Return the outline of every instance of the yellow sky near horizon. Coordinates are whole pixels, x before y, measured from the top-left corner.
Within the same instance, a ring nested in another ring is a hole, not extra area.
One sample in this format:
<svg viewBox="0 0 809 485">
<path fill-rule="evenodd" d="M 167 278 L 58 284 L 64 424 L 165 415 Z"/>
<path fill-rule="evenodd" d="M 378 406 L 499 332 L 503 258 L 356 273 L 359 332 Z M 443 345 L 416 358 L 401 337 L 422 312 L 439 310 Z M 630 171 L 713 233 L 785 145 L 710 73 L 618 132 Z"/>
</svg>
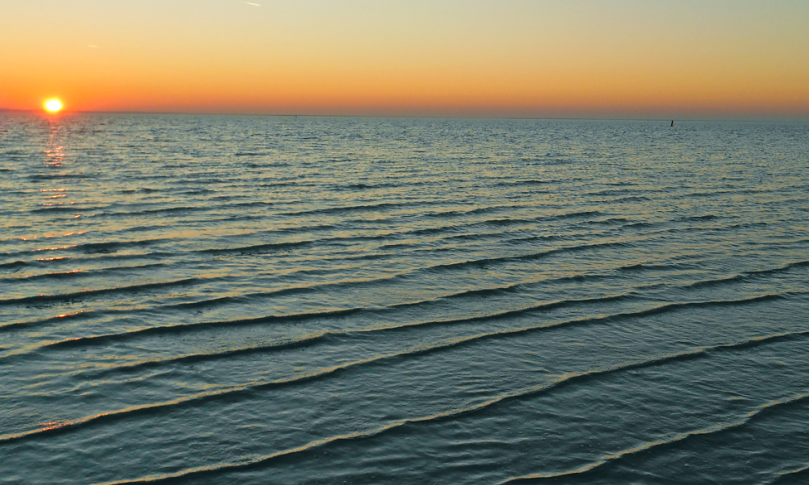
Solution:
<svg viewBox="0 0 809 485">
<path fill-rule="evenodd" d="M 6 0 L 0 10 L 0 108 L 37 109 L 46 97 L 62 98 L 67 109 L 91 111 L 155 111 L 298 114 L 409 114 L 539 116 L 809 116 L 809 2 L 790 0 L 682 0 L 675 2 L 651 0 L 278 0 L 41 0 L 37 2 Z"/>
</svg>

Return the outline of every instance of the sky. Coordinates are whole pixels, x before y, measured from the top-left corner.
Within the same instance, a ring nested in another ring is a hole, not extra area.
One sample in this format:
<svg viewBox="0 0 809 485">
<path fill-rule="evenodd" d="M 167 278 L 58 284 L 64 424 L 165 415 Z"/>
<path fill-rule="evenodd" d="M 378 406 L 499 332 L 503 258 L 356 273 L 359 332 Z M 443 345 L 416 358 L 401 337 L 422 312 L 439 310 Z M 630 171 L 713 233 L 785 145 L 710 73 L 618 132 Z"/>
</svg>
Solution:
<svg viewBox="0 0 809 485">
<path fill-rule="evenodd" d="M 68 110 L 212 113 L 560 117 L 719 118 L 809 118 L 809 0 L 249 0 L 0 0 L 0 109 L 39 109 L 46 98 L 59 97 Z"/>
</svg>

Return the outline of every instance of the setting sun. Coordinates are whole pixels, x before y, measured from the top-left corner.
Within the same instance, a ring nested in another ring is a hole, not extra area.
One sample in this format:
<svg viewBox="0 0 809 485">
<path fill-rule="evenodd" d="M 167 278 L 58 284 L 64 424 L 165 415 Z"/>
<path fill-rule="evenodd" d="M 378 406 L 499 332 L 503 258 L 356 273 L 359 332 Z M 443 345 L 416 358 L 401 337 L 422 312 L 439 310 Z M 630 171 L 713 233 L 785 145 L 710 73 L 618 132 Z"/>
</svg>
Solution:
<svg viewBox="0 0 809 485">
<path fill-rule="evenodd" d="M 55 113 L 61 111 L 63 106 L 61 102 L 60 101 L 56 99 L 51 99 L 53 100 L 48 100 L 45 104 L 45 109 L 51 113 Z"/>
</svg>

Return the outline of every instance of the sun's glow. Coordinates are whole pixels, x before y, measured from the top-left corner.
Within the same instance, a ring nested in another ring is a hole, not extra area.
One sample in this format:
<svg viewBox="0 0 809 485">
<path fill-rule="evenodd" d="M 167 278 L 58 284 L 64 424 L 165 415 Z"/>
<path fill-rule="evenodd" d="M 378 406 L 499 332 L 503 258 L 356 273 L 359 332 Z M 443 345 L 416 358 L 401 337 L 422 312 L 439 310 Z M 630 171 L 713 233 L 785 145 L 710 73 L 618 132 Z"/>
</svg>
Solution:
<svg viewBox="0 0 809 485">
<path fill-rule="evenodd" d="M 45 109 L 51 113 L 55 113 L 61 111 L 63 107 L 62 102 L 56 99 L 50 99 L 52 100 L 48 100 L 45 104 Z"/>
</svg>

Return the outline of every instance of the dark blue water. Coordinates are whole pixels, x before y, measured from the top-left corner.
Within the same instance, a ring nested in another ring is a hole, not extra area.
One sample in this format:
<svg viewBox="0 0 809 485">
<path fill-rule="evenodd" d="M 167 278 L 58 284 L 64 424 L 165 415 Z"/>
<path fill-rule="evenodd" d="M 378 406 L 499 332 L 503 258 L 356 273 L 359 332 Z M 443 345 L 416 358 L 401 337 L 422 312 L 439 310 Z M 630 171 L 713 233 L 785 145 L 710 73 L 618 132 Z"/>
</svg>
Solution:
<svg viewBox="0 0 809 485">
<path fill-rule="evenodd" d="M 809 483 L 809 124 L 689 122 L 591 121 L 389 119 L 76 115 L 51 118 L 5 113 L 0 122 L 0 482 L 20 484 L 150 483 L 239 484 L 475 484 L 515 482 L 608 484 Z"/>
</svg>

